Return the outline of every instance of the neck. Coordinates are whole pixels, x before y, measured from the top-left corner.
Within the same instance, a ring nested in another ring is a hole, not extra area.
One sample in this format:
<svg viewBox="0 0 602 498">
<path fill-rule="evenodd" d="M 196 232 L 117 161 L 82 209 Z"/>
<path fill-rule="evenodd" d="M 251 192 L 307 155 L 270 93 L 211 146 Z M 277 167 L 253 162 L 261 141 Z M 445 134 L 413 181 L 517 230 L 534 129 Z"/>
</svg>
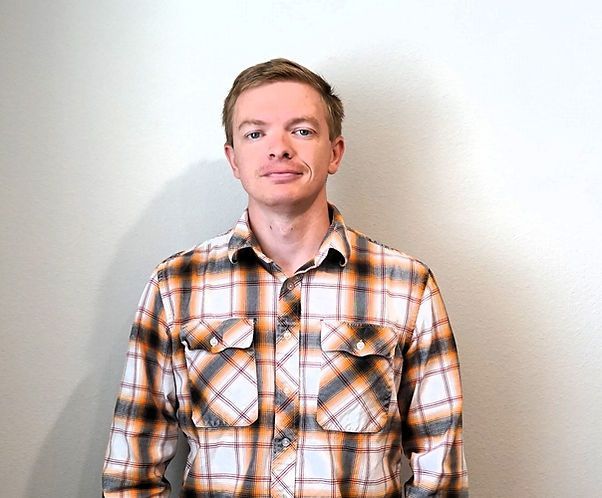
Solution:
<svg viewBox="0 0 602 498">
<path fill-rule="evenodd" d="M 249 203 L 249 219 L 253 232 L 259 243 L 263 252 L 278 265 L 287 276 L 294 274 L 297 269 L 315 256 L 330 224 L 328 206 L 324 198 L 323 202 L 315 203 L 308 209 L 298 212 L 292 211 L 286 212 L 262 209 L 258 206 Z"/>
</svg>

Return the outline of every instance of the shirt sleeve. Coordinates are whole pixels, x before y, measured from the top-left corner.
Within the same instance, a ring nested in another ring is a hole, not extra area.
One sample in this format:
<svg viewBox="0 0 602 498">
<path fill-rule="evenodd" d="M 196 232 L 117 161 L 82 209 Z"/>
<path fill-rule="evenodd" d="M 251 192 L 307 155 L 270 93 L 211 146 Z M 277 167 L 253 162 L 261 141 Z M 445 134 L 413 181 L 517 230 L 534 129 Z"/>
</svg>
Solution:
<svg viewBox="0 0 602 498">
<path fill-rule="evenodd" d="M 462 426 L 462 392 L 457 349 L 440 291 L 432 273 L 428 271 L 427 281 L 420 301 L 414 330 L 405 348 L 403 374 L 398 398 L 403 422 L 403 449 L 410 462 L 413 476 L 405 485 L 405 496 L 409 498 L 433 496 L 442 497 L 468 497 L 468 479 L 463 447 Z"/>
<path fill-rule="evenodd" d="M 102 476 L 104 497 L 169 497 L 170 485 L 163 475 L 176 450 L 178 431 L 176 412 L 175 391 L 171 359 L 171 345 L 165 312 L 160 290 L 156 271 L 144 289 L 131 331 L 125 368 L 116 404 Z"/>
</svg>

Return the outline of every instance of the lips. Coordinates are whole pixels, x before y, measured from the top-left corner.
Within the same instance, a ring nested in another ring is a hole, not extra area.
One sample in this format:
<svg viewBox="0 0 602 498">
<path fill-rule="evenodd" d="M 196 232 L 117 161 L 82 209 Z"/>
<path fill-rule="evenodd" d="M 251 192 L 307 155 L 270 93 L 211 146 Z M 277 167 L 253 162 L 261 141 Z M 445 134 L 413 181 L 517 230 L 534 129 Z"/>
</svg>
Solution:
<svg viewBox="0 0 602 498">
<path fill-rule="evenodd" d="M 303 172 L 295 169 L 287 168 L 276 168 L 274 169 L 268 170 L 261 174 L 260 176 L 266 180 L 274 184 L 284 184 L 296 181 L 303 176 Z"/>
<path fill-rule="evenodd" d="M 260 176 L 265 176 L 283 174 L 297 174 L 299 175 L 303 173 L 303 169 L 295 166 L 291 164 L 271 164 L 263 167 L 260 172 Z"/>
<path fill-rule="evenodd" d="M 271 171 L 263 174 L 262 176 L 269 176 L 278 177 L 283 176 L 281 177 L 288 176 L 297 176 L 302 174 L 301 172 L 290 170 L 279 170 L 277 171 Z"/>
</svg>

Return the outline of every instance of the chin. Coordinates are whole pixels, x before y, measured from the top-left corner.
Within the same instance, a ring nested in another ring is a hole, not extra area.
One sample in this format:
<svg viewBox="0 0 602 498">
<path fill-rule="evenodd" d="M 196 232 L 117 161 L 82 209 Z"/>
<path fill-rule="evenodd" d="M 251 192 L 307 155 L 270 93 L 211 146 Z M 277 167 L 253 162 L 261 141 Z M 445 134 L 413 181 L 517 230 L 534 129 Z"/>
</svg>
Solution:
<svg viewBox="0 0 602 498">
<path fill-rule="evenodd" d="M 300 202 L 290 197 L 286 197 L 284 198 L 272 199 L 264 204 L 268 206 L 274 208 L 283 208 L 283 209 L 292 207 L 296 206 L 300 204 Z"/>
</svg>

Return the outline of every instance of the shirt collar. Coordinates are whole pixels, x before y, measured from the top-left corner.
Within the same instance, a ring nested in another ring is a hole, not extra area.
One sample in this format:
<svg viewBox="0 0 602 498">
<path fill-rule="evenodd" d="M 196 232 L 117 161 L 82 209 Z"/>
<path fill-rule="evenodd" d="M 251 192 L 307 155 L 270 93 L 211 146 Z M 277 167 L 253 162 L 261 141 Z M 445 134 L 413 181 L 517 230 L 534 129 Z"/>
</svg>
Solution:
<svg viewBox="0 0 602 498">
<path fill-rule="evenodd" d="M 345 266 L 349 258 L 350 248 L 346 225 L 342 216 L 338 209 L 333 204 L 328 204 L 331 223 L 327 232 L 314 259 L 315 265 L 320 265 L 326 257 L 331 249 L 340 255 L 340 265 Z M 272 262 L 262 251 L 251 229 L 248 217 L 248 209 L 245 210 L 233 228 L 228 243 L 228 257 L 231 263 L 236 263 L 238 258 L 238 253 L 244 249 L 252 249 L 256 255 L 267 263 Z"/>
</svg>

